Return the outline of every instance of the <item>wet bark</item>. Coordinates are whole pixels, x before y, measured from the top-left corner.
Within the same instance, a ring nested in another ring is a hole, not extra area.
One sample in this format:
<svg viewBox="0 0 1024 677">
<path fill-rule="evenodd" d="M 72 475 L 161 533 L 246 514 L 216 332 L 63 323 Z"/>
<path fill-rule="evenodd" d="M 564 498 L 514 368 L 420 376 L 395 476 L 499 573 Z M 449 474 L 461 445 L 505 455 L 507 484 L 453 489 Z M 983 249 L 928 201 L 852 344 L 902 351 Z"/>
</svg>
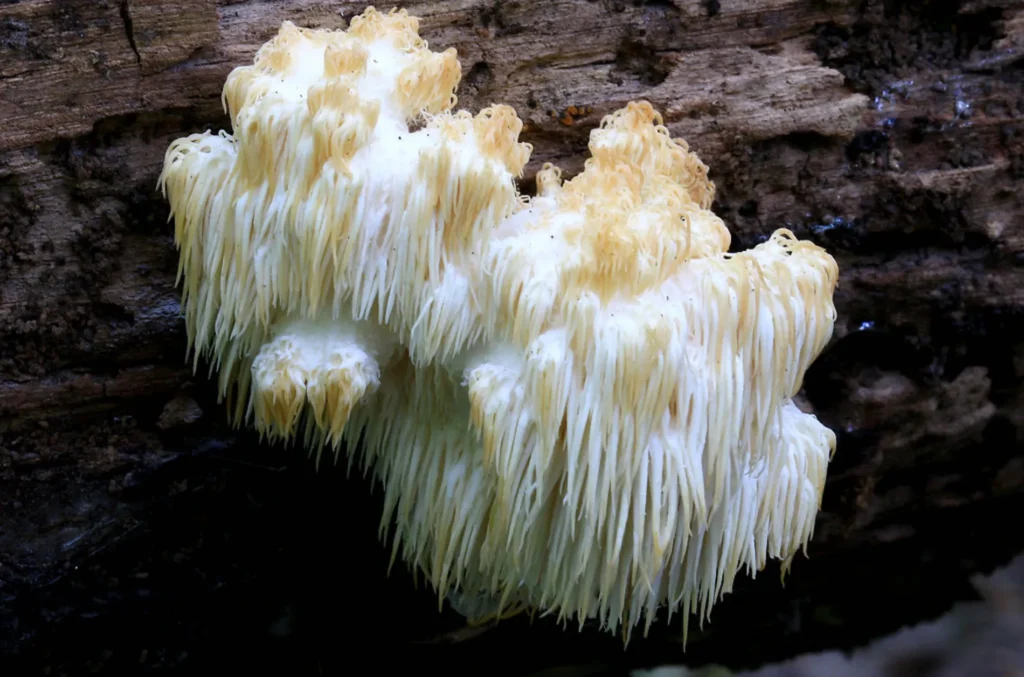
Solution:
<svg viewBox="0 0 1024 677">
<path fill-rule="evenodd" d="M 582 168 L 590 128 L 630 99 L 648 98 L 709 166 L 719 189 L 714 209 L 730 225 L 736 249 L 748 248 L 782 225 L 829 248 L 841 265 L 836 337 L 806 378 L 803 399 L 840 438 L 809 559 L 798 558 L 783 589 L 773 568 L 728 596 L 682 654 L 678 620 L 659 624 L 624 653 L 618 638 L 522 617 L 471 632 L 398 569 L 386 578 L 388 550 L 376 540 L 377 505 L 368 482 L 333 468 L 314 475 L 302 452 L 266 447 L 245 432 L 228 430 L 210 384 L 187 363 L 175 281 L 177 259 L 156 181 L 167 145 L 179 135 L 227 125 L 218 97 L 225 77 L 288 19 L 305 26 L 340 27 L 366 3 L 200 0 L 27 0 L 0 5 L 0 527 L 0 643 L 4 654 L 34 670 L 45 663 L 70 673 L 112 666 L 282 665 L 298 675 L 389 657 L 380 646 L 458 671 L 484 666 L 507 675 L 575 663 L 609 669 L 679 660 L 749 666 L 816 648 L 848 646 L 939 613 L 970 592 L 968 576 L 1006 561 L 1024 546 L 1024 533 L 1010 516 L 1024 514 L 1024 204 L 1019 188 L 1024 168 L 1024 3 L 1007 0 L 956 2 L 565 0 L 542 4 L 509 0 L 407 3 L 433 48 L 457 47 L 464 70 L 459 105 L 474 111 L 494 101 L 513 105 L 527 124 L 522 138 L 535 146 L 523 188 L 543 162 L 554 161 L 571 174 Z"/>
</svg>

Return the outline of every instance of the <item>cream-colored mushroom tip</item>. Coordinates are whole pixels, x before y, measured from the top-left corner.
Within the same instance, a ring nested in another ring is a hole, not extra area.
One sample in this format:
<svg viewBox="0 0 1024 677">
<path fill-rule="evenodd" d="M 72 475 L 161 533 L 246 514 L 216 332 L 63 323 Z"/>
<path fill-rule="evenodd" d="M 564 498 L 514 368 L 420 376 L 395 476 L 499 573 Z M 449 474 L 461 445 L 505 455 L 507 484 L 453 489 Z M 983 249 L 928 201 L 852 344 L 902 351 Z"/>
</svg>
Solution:
<svg viewBox="0 0 1024 677">
<path fill-rule="evenodd" d="M 518 140 L 522 125 L 512 108 L 495 104 L 476 115 L 454 110 L 460 67 L 454 50 L 431 52 L 408 13 L 369 8 L 344 31 L 306 30 L 286 22 L 249 64 L 229 74 L 223 96 L 234 132 L 194 134 L 176 141 L 167 150 L 161 184 L 171 205 L 188 337 L 196 360 L 208 359 L 237 424 L 247 420 L 270 439 L 298 440 L 319 458 L 325 447 L 359 462 L 385 486 L 382 525 L 396 556 L 425 573 L 442 598 L 475 616 L 527 608 L 629 634 L 641 622 L 646 632 L 658 612 L 705 616 L 743 568 L 753 575 L 772 557 L 788 562 L 810 539 L 836 437 L 792 402 L 809 365 L 831 339 L 837 263 L 824 250 L 781 229 L 750 251 L 729 254 L 730 233 L 710 208 L 715 190 L 705 165 L 669 132 L 648 102 L 632 102 L 593 129 L 585 171 L 567 181 L 549 164 L 537 172 L 537 196 L 522 196 L 515 185 L 533 149 Z"/>
</svg>

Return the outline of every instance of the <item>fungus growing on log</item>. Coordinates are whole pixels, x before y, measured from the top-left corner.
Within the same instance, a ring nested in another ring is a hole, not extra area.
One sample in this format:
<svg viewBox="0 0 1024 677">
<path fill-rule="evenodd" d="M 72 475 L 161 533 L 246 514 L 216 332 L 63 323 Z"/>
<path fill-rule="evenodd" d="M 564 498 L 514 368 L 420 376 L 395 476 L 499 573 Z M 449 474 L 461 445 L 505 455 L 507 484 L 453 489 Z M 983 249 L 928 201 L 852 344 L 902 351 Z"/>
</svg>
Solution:
<svg viewBox="0 0 1024 677">
<path fill-rule="evenodd" d="M 835 436 L 792 402 L 806 370 L 833 334 L 837 264 L 824 250 L 781 229 L 750 251 L 729 254 L 730 232 L 710 208 L 715 190 L 706 166 L 663 126 L 660 116 L 647 102 L 633 102 L 606 117 L 591 135 L 585 170 L 564 184 L 557 168 L 547 165 L 537 174 L 538 196 L 524 197 L 515 187 L 532 149 L 518 140 L 522 125 L 512 108 L 496 104 L 475 115 L 453 111 L 461 70 L 454 50 L 433 53 L 418 34 L 418 20 L 401 10 L 385 14 L 368 8 L 345 31 L 305 30 L 286 22 L 252 64 L 232 71 L 223 91 L 234 134 L 193 134 L 170 145 L 160 182 L 172 207 L 188 336 L 196 360 L 209 359 L 236 425 L 248 420 L 270 439 L 299 440 L 318 458 L 325 447 L 338 456 L 343 440 L 386 489 L 382 533 L 390 533 L 394 555 L 424 571 L 441 596 L 478 608 L 492 599 L 498 612 L 514 604 L 629 633 L 642 621 L 647 629 L 660 608 L 705 617 L 742 568 L 753 574 L 771 557 L 789 561 L 811 536 Z"/>
</svg>

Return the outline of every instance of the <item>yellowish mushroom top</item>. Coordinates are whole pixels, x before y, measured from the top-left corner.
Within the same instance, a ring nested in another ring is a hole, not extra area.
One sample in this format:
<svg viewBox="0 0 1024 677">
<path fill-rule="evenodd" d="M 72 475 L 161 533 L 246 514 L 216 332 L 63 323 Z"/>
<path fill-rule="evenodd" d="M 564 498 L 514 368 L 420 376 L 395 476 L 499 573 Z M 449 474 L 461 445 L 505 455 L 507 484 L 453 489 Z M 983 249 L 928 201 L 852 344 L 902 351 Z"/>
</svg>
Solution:
<svg viewBox="0 0 1024 677">
<path fill-rule="evenodd" d="M 730 233 L 710 208 L 715 191 L 705 164 L 667 130 L 651 104 L 636 101 L 607 116 L 592 133 L 585 171 L 563 183 L 559 169 L 546 164 L 537 175 L 537 197 L 520 196 L 515 184 L 532 150 L 518 139 L 523 125 L 510 107 L 496 104 L 475 115 L 453 109 L 461 71 L 455 50 L 433 53 L 418 32 L 418 21 L 402 10 L 384 14 L 369 8 L 344 31 L 304 30 L 286 22 L 250 65 L 234 69 L 223 90 L 234 133 L 193 134 L 170 145 L 161 179 L 175 220 L 186 323 L 196 359 L 209 357 L 238 422 L 248 417 L 270 438 L 302 438 L 313 452 L 364 435 L 358 455 L 386 485 L 385 529 L 394 521 L 394 552 L 427 572 L 440 594 L 546 609 L 628 631 L 662 606 L 705 614 L 741 568 L 760 569 L 768 556 L 788 560 L 810 537 L 835 436 L 791 402 L 807 368 L 832 336 L 837 265 L 826 252 L 782 229 L 750 251 L 729 255 Z"/>
</svg>

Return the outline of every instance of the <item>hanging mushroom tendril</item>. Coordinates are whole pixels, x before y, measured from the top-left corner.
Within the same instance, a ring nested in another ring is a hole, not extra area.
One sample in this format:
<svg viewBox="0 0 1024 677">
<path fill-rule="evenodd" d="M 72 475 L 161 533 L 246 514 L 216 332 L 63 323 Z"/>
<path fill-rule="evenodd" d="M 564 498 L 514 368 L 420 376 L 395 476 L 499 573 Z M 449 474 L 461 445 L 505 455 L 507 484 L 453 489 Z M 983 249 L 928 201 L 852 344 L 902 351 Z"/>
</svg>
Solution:
<svg viewBox="0 0 1024 677">
<path fill-rule="evenodd" d="M 441 597 L 474 614 L 522 607 L 554 613 L 562 620 L 592 618 L 627 638 L 642 620 L 646 632 L 659 608 L 705 617 L 742 568 L 753 574 L 771 557 L 789 561 L 811 536 L 835 435 L 792 403 L 806 369 L 832 336 L 837 264 L 824 250 L 781 229 L 752 250 L 729 255 L 730 234 L 710 208 L 715 190 L 704 164 L 667 130 L 648 102 L 634 102 L 606 117 L 591 134 L 585 171 L 567 182 L 548 164 L 537 174 L 538 197 L 520 196 L 515 185 L 533 149 L 517 140 L 523 124 L 509 106 L 493 105 L 477 115 L 453 110 L 461 70 L 454 50 L 432 53 L 408 13 L 369 10 L 353 19 L 347 31 L 305 30 L 286 22 L 250 65 L 232 71 L 222 93 L 235 133 L 197 134 L 177 140 L 168 149 L 160 182 L 172 207 L 188 336 L 196 359 L 210 359 L 236 425 L 248 420 L 269 439 L 298 440 L 319 460 L 325 446 L 338 456 L 341 440 L 364 439 L 352 452 L 387 488 L 381 534 L 390 534 L 395 556 L 424 571 Z"/>
</svg>

